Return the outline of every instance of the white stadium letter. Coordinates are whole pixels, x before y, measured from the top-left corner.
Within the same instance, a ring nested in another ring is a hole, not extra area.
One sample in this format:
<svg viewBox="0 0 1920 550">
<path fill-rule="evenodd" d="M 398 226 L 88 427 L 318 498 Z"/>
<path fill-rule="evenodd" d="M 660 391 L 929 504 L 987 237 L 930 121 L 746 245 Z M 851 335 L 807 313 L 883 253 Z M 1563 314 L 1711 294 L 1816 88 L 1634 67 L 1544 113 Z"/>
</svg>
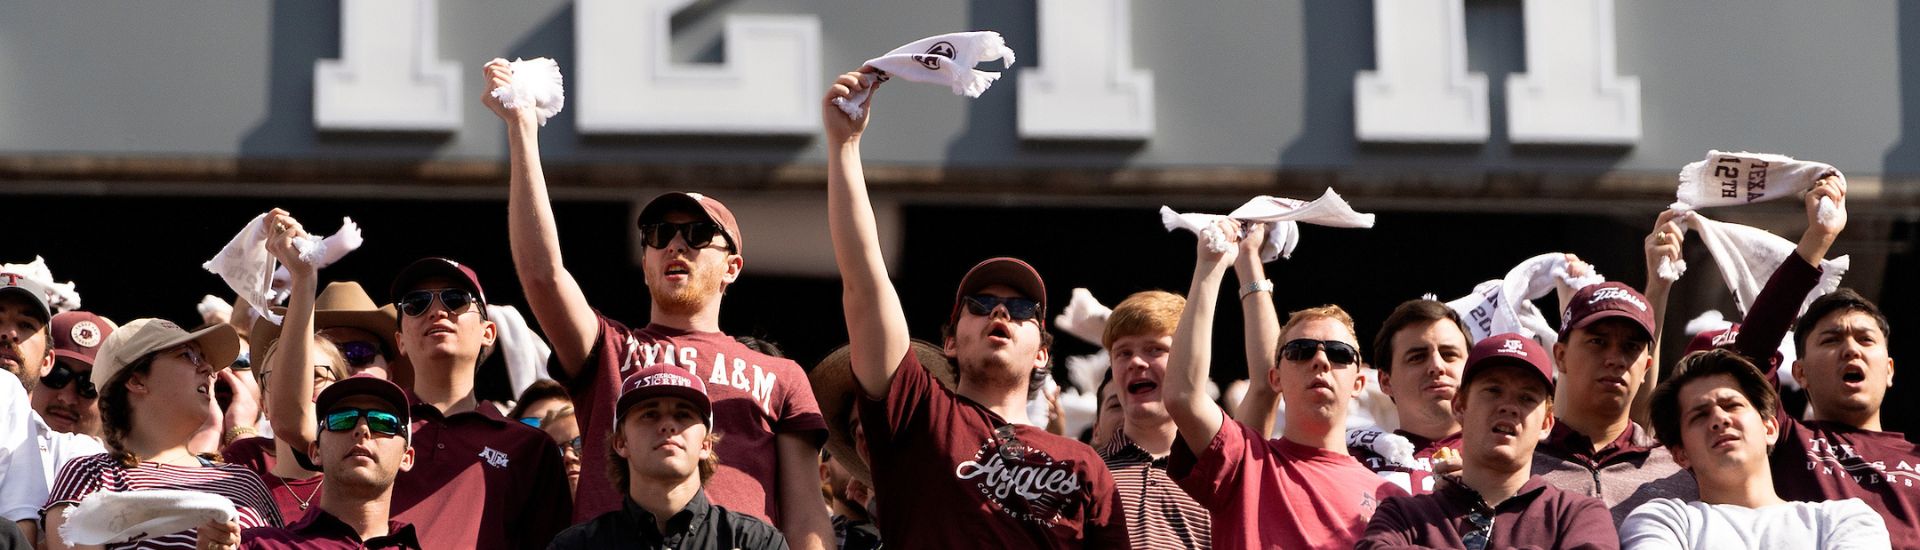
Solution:
<svg viewBox="0 0 1920 550">
<path fill-rule="evenodd" d="M 1486 75 L 1468 71 L 1463 0 L 1374 0 L 1376 70 L 1357 73 L 1354 92 L 1356 138 L 1366 142 L 1484 143 L 1489 135 L 1489 107 Z"/>
<path fill-rule="evenodd" d="M 1039 68 L 1021 68 L 1018 89 L 1018 128 L 1020 137 L 1032 139 L 1100 139 L 1145 140 L 1154 132 L 1153 77 L 1151 71 L 1133 69 L 1131 52 L 1132 26 L 1129 0 L 1038 0 L 1037 22 L 1040 57 Z"/>
<path fill-rule="evenodd" d="M 678 64 L 671 62 L 671 17 L 697 0 L 580 0 L 576 5 L 576 51 L 579 56 L 570 107 L 574 107 L 579 132 L 594 134 L 767 134 L 808 135 L 818 132 L 822 41 L 819 21 L 816 16 L 728 15 L 724 27 L 724 61 L 720 64 Z"/>
<path fill-rule="evenodd" d="M 1507 77 L 1508 131 L 1514 143 L 1536 143 L 1632 145 L 1641 135 L 1639 79 L 1617 76 L 1613 0 L 1528 0 L 1524 1 L 1527 73 Z"/>
<path fill-rule="evenodd" d="M 459 127 L 466 94 L 462 93 L 458 62 L 438 60 L 437 0 L 341 0 L 341 60 L 317 60 L 314 71 L 314 124 L 320 130 L 375 131 L 453 131 Z"/>
</svg>

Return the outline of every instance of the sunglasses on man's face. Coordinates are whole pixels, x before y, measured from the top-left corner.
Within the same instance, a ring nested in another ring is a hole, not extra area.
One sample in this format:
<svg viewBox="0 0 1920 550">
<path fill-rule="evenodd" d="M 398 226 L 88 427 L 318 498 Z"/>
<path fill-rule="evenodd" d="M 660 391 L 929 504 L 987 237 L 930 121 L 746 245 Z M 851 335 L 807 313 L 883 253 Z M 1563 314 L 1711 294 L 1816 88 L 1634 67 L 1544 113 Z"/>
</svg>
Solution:
<svg viewBox="0 0 1920 550">
<path fill-rule="evenodd" d="M 1040 314 L 1039 305 L 1036 301 L 1020 297 L 1001 297 L 983 294 L 966 296 L 963 301 L 967 310 L 974 315 L 987 316 L 998 306 L 1004 305 L 1010 319 L 1017 321 L 1024 321 L 1036 319 Z"/>
<path fill-rule="evenodd" d="M 1311 360 L 1319 350 L 1324 349 L 1329 362 L 1336 365 L 1347 365 L 1357 363 L 1359 358 L 1358 351 L 1352 346 L 1343 342 L 1335 341 L 1325 341 L 1302 338 L 1289 341 L 1281 347 L 1281 357 L 1286 360 L 1297 361 L 1304 361 Z"/>
<path fill-rule="evenodd" d="M 368 366 L 378 355 L 378 348 L 371 343 L 362 341 L 339 342 L 338 347 L 350 367 L 359 368 Z"/>
<path fill-rule="evenodd" d="M 644 244 L 649 247 L 657 249 L 666 249 L 676 235 L 682 236 L 689 247 L 695 249 L 705 248 L 712 245 L 716 236 L 728 240 L 726 248 L 731 248 L 731 241 L 724 233 L 722 228 L 717 224 L 710 222 L 664 223 L 643 224 L 639 226 Z"/>
<path fill-rule="evenodd" d="M 474 293 L 461 289 L 450 288 L 444 289 L 415 290 L 402 295 L 399 301 L 399 305 L 403 314 L 410 317 L 419 316 L 425 314 L 431 306 L 433 301 L 437 298 L 449 313 L 458 313 L 464 311 L 468 305 L 473 304 L 478 301 Z"/>
<path fill-rule="evenodd" d="M 98 397 L 97 389 L 90 380 L 90 372 L 77 372 L 65 363 L 56 363 L 40 380 L 42 385 L 53 390 L 62 390 L 70 384 L 75 385 L 75 390 L 79 397 L 90 400 Z"/>
<path fill-rule="evenodd" d="M 383 435 L 404 435 L 406 428 L 395 414 L 387 411 L 352 408 L 336 409 L 326 414 L 323 419 L 324 428 L 333 432 L 346 432 L 354 430 L 364 416 L 370 432 Z"/>
</svg>

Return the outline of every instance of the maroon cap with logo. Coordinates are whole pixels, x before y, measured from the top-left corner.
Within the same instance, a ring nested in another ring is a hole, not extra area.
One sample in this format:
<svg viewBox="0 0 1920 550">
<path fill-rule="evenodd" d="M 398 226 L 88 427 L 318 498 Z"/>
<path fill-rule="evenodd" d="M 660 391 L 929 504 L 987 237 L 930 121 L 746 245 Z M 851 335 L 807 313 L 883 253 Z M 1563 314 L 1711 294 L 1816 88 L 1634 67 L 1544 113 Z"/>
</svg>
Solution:
<svg viewBox="0 0 1920 550">
<path fill-rule="evenodd" d="M 1036 270 L 1024 261 L 1009 257 L 998 257 L 983 261 L 970 269 L 960 282 L 949 318 L 949 323 L 957 323 L 965 298 L 991 286 L 1003 285 L 1011 288 L 1023 297 L 1033 300 L 1039 304 L 1039 314 L 1036 319 L 1044 330 L 1047 316 L 1047 300 L 1044 282 Z"/>
<path fill-rule="evenodd" d="M 690 372 L 679 367 L 665 364 L 658 364 L 639 371 L 625 379 L 621 386 L 621 393 L 616 405 L 617 416 L 623 417 L 628 408 L 647 398 L 658 397 L 674 397 L 687 400 L 694 405 L 708 426 L 712 427 L 712 406 L 704 383 Z"/>
<path fill-rule="evenodd" d="M 1587 286 L 1576 292 L 1563 312 L 1559 337 L 1564 340 L 1575 330 L 1587 327 L 1600 320 L 1617 317 L 1629 319 L 1650 340 L 1656 332 L 1652 311 L 1646 298 L 1639 292 L 1624 284 L 1616 282 L 1606 282 Z"/>
<path fill-rule="evenodd" d="M 53 340 L 53 354 L 56 359 L 66 359 L 80 362 L 91 367 L 99 348 L 115 328 L 111 321 L 89 312 L 79 311 L 70 311 L 56 314 L 51 321 L 51 329 Z"/>
<path fill-rule="evenodd" d="M 435 277 L 443 277 L 454 281 L 472 291 L 483 305 L 489 302 L 476 272 L 466 265 L 448 258 L 436 257 L 428 257 L 415 261 L 400 272 L 390 288 L 390 302 L 398 304 L 403 294 L 413 289 L 420 281 Z M 483 307 L 482 314 L 486 314 Z"/>
<path fill-rule="evenodd" d="M 1736 323 L 1727 328 L 1703 331 L 1695 336 L 1686 347 L 1683 355 L 1719 348 L 1733 350 L 1740 334 L 1740 324 Z M 1769 359 L 1772 367 L 1778 367 L 1784 362 L 1784 356 L 1777 348 Z"/>
<path fill-rule="evenodd" d="M 718 225 L 722 228 L 734 254 L 742 254 L 742 235 L 734 215 L 724 204 L 717 200 L 699 193 L 687 193 L 675 192 L 662 195 L 649 202 L 642 210 L 636 222 L 640 226 L 663 222 L 667 213 L 677 211 L 693 214 L 702 214 L 709 221 Z"/>
<path fill-rule="evenodd" d="M 1545 349 L 1532 339 L 1513 333 L 1505 333 L 1487 337 L 1475 344 L 1471 350 L 1461 378 L 1461 388 L 1462 394 L 1475 375 L 1497 365 L 1511 365 L 1523 367 L 1540 375 L 1550 391 L 1554 386 L 1555 380 L 1551 357 Z"/>
</svg>

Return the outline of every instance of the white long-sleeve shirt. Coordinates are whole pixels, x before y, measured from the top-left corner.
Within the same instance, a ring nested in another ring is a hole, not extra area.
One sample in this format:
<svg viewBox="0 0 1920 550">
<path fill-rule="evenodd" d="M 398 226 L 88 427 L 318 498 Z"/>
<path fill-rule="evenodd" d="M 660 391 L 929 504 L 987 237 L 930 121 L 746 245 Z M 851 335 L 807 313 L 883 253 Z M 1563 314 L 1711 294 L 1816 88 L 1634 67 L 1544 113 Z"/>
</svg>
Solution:
<svg viewBox="0 0 1920 550">
<path fill-rule="evenodd" d="M 1670 549 L 1717 548 L 1775 549 L 1780 548 L 1813 549 L 1886 549 L 1891 545 L 1884 520 L 1859 498 L 1820 502 L 1790 502 L 1756 509 L 1733 505 L 1719 505 L 1662 498 L 1650 501 L 1633 510 L 1619 528 L 1623 549 L 1650 548 Z"/>
</svg>

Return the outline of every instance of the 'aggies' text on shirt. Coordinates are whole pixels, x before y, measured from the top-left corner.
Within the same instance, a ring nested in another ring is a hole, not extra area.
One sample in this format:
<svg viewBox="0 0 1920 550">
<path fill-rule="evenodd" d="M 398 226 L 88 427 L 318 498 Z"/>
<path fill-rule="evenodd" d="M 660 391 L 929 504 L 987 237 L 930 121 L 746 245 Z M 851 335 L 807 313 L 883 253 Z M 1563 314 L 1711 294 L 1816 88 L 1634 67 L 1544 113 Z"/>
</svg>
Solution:
<svg viewBox="0 0 1920 550">
<path fill-rule="evenodd" d="M 663 363 L 672 364 L 686 369 L 696 376 L 704 376 L 707 386 L 728 386 L 748 393 L 764 413 L 772 415 L 771 396 L 778 383 L 777 374 L 757 364 L 751 364 L 743 357 L 729 357 L 723 352 L 714 352 L 711 361 L 703 360 L 700 349 L 688 346 L 676 346 L 671 343 L 643 343 L 629 334 L 626 348 L 632 351 L 620 369 L 623 377 L 640 368 Z"/>
</svg>

